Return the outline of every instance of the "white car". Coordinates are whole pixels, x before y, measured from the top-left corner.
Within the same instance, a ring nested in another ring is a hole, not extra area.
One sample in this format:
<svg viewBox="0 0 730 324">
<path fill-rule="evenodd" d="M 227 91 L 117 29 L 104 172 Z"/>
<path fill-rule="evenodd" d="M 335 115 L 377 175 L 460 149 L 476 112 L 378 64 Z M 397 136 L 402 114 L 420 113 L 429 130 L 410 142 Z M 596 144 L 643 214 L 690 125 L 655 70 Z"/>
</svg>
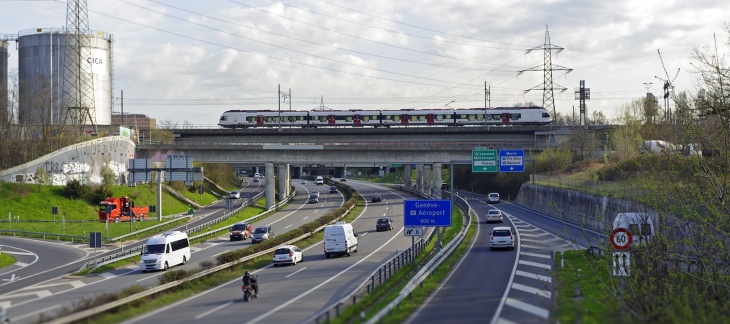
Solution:
<svg viewBox="0 0 730 324">
<path fill-rule="evenodd" d="M 232 190 L 229 196 L 230 199 L 240 199 L 240 192 L 234 190 L 233 192 Z"/>
<path fill-rule="evenodd" d="M 285 245 L 277 248 L 274 253 L 273 260 L 274 266 L 277 267 L 281 264 L 287 264 L 296 265 L 297 262 L 303 262 L 303 254 L 301 250 L 297 246 L 291 245 Z"/>
<path fill-rule="evenodd" d="M 308 183 L 307 180 L 303 180 L 302 179 L 301 184 L 307 184 Z"/>
<path fill-rule="evenodd" d="M 488 203 L 491 204 L 495 204 L 500 202 L 500 197 L 498 193 L 489 193 L 488 196 Z"/>
<path fill-rule="evenodd" d="M 490 241 L 490 249 L 494 250 L 497 248 L 506 248 L 514 251 L 514 237 L 510 227 L 494 227 L 491 234 Z"/>
<path fill-rule="evenodd" d="M 486 221 L 487 223 L 492 222 L 496 222 L 503 223 L 503 214 L 500 210 L 494 209 L 487 211 L 486 217 Z"/>
</svg>

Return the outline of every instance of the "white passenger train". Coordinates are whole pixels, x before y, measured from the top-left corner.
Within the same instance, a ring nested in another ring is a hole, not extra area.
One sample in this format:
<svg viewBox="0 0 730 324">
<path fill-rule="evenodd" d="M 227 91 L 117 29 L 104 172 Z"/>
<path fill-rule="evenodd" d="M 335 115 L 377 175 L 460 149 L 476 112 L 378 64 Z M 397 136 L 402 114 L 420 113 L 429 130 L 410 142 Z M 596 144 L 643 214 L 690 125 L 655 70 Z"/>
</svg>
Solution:
<svg viewBox="0 0 730 324">
<path fill-rule="evenodd" d="M 322 127 L 383 127 L 406 126 L 431 126 L 508 125 L 545 125 L 551 123 L 553 119 L 549 112 L 544 107 L 499 107 L 501 108 L 442 109 L 420 110 L 409 109 L 395 110 L 351 110 L 299 111 L 255 110 L 230 110 L 223 113 L 219 121 L 220 127 L 229 128 L 289 127 L 315 128 Z"/>
</svg>

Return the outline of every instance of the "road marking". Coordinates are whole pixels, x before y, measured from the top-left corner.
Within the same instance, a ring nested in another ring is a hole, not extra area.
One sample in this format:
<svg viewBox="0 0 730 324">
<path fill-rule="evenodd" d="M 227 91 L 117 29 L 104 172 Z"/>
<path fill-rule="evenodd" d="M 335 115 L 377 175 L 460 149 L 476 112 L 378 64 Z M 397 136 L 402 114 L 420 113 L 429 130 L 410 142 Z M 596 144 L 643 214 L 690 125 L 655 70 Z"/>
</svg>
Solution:
<svg viewBox="0 0 730 324">
<path fill-rule="evenodd" d="M 13 263 L 17 266 L 21 267 L 25 267 L 29 265 L 28 263 L 20 262 L 15 261 L 17 262 Z"/>
<path fill-rule="evenodd" d="M 17 279 L 15 274 L 12 274 L 10 278 L 11 279 L 1 279 L 4 281 L 13 282 L 19 279 L 21 277 L 17 277 Z"/>
<path fill-rule="evenodd" d="M 224 304 L 214 308 L 210 310 L 195 316 L 195 319 L 198 320 L 206 316 L 219 310 L 224 308 L 233 303 L 233 301 L 231 301 Z"/>
<path fill-rule="evenodd" d="M 287 278 L 294 275 L 295 274 L 301 271 L 302 271 L 308 267 L 305 267 L 301 268 L 301 269 L 294 272 L 295 273 L 291 273 L 291 274 L 286 276 L 286 278 Z"/>
<path fill-rule="evenodd" d="M 102 277 L 106 279 L 109 279 L 117 277 L 118 276 L 109 272 L 105 272 L 100 274 L 98 274 Z"/>
<path fill-rule="evenodd" d="M 35 316 L 36 314 L 40 314 L 49 310 L 61 307 L 61 305 L 55 305 L 37 311 L 20 316 L 17 316 L 13 318 L 13 322 L 19 322 L 19 320 L 29 317 Z"/>
<path fill-rule="evenodd" d="M 306 217 L 302 218 L 303 220 L 308 218 L 308 216 L 304 216 Z"/>
<path fill-rule="evenodd" d="M 552 278 L 548 276 L 545 276 L 528 272 L 524 271 L 517 270 L 515 274 L 521 276 L 535 279 L 549 283 L 552 282 Z"/>
<path fill-rule="evenodd" d="M 9 251 L 5 250 L 7 251 L 3 251 L 3 253 L 14 255 L 35 255 L 35 253 L 29 252 L 23 252 L 13 251 Z"/>
<path fill-rule="evenodd" d="M 524 311 L 540 317 L 544 319 L 548 319 L 549 313 L 547 309 L 539 307 L 511 298 L 507 298 L 505 304 L 510 306 Z"/>
<path fill-rule="evenodd" d="M 525 242 L 540 243 L 545 243 L 545 240 L 538 240 L 528 239 L 523 237 L 523 238 L 520 240 Z"/>
<path fill-rule="evenodd" d="M 293 226 L 293 224 L 289 224 L 291 225 L 285 226 L 285 229 L 287 229 L 292 226 Z"/>
<path fill-rule="evenodd" d="M 523 255 L 535 257 L 546 258 L 550 258 L 550 255 L 548 254 L 541 254 L 526 252 L 522 252 L 519 254 Z"/>
<path fill-rule="evenodd" d="M 515 322 L 502 318 L 499 318 L 497 323 L 495 324 L 517 324 L 519 323 Z"/>
<path fill-rule="evenodd" d="M 548 248 L 544 246 L 540 246 L 525 244 L 521 244 L 519 245 L 523 248 L 528 248 L 541 249 L 543 250 Z"/>
<path fill-rule="evenodd" d="M 540 289 L 517 283 L 513 283 L 512 288 L 536 295 L 541 296 L 539 297 L 551 298 L 551 292 L 546 290 Z"/>
<path fill-rule="evenodd" d="M 10 295 L 3 295 L 2 298 L 5 299 L 9 299 L 22 296 L 34 295 L 38 297 L 39 298 L 49 296 L 53 294 L 48 290 L 39 290 L 37 291 L 36 291 L 21 293 Z"/>
<path fill-rule="evenodd" d="M 520 260 L 519 263 L 520 264 L 531 266 L 538 267 L 550 270 L 551 269 L 551 265 L 528 261 Z"/>
<path fill-rule="evenodd" d="M 19 289 L 19 291 L 33 289 L 45 288 L 58 286 L 63 285 L 67 285 L 67 284 L 72 286 L 75 288 L 81 287 L 86 285 L 85 283 L 79 280 L 73 280 L 75 281 L 64 282 L 60 282 L 49 284 L 43 285 L 39 285 L 26 287 Z"/>
<path fill-rule="evenodd" d="M 311 293 L 320 288 L 326 284 L 342 275 L 366 260 L 376 253 L 382 249 L 393 240 L 397 237 L 401 236 L 395 235 L 378 248 L 360 260 L 314 287 L 296 297 L 295 297 L 284 303 L 255 318 L 247 323 L 254 323 L 258 322 L 288 306 Z M 395 234 L 399 234 L 404 230 L 402 228 Z"/>
</svg>

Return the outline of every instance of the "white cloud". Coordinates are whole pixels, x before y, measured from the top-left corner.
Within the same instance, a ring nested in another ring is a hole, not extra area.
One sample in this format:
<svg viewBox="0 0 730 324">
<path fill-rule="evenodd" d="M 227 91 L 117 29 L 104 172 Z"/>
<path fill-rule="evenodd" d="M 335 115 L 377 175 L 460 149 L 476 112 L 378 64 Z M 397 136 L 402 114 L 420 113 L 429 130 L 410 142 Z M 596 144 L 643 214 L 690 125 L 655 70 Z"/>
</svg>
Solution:
<svg viewBox="0 0 730 324">
<path fill-rule="evenodd" d="M 159 120 L 188 121 L 197 124 L 215 124 L 221 112 L 230 109 L 277 109 L 277 85 L 292 92 L 294 110 L 319 107 L 321 95 L 329 108 L 438 108 L 453 100 L 452 107 L 478 107 L 483 105 L 483 82 L 491 86 L 492 106 L 525 102 L 542 103 L 542 91 L 523 92 L 542 83 L 542 72 L 516 72 L 543 64 L 543 51 L 524 52 L 543 44 L 546 24 L 550 28 L 551 43 L 566 49 L 552 55 L 552 63 L 574 69 L 570 74 L 555 71 L 553 81 L 569 89 L 555 95 L 558 111 L 569 114 L 577 103 L 572 92 L 582 79 L 593 93 L 587 107 L 612 115 L 619 105 L 645 94 L 644 82 L 653 82 L 652 91 L 658 94 L 662 88 L 656 76 L 665 77 L 656 49 L 660 50 L 672 78 L 677 69 L 681 69 L 675 84 L 681 90 L 691 90 L 690 55 L 693 48 L 712 43 L 713 32 L 722 40 L 726 39 L 723 29 L 730 6 L 726 1 L 520 1 L 473 1 L 419 0 L 406 2 L 321 0 L 277 2 L 265 1 L 215 2 L 186 1 L 98 0 L 89 3 L 91 28 L 114 34 L 114 78 L 115 96 L 124 89 L 126 111 L 145 113 Z M 36 27 L 60 27 L 65 24 L 65 5 L 58 2 L 4 2 L 0 22 L 0 33 L 9 34 Z M 10 62 L 17 65 L 17 55 L 12 44 Z M 164 104 L 149 105 L 153 99 Z M 178 8 L 205 15 L 196 15 Z"/>
</svg>

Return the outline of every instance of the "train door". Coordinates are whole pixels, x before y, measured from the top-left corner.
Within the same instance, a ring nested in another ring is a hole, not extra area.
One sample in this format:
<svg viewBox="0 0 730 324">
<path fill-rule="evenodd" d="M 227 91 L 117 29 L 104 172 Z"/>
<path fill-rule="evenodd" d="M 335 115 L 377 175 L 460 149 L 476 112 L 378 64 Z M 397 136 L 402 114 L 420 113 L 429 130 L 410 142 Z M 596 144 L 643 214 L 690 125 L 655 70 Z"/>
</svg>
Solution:
<svg viewBox="0 0 730 324">
<path fill-rule="evenodd" d="M 264 124 L 264 116 L 260 115 L 257 115 L 256 118 L 256 125 L 259 126 L 263 126 Z"/>
<path fill-rule="evenodd" d="M 510 119 L 510 113 L 502 113 L 501 115 L 502 119 L 501 120 L 503 124 L 509 124 L 511 122 Z"/>
<path fill-rule="evenodd" d="M 333 126 L 337 125 L 336 124 L 336 116 L 334 115 L 328 115 L 327 117 L 328 125 Z"/>
<path fill-rule="evenodd" d="M 353 116 L 353 125 L 356 126 L 362 126 L 362 116 L 358 114 L 357 114 Z"/>
<path fill-rule="evenodd" d="M 409 115 L 407 114 L 401 114 L 400 117 L 400 121 L 401 125 L 408 125 L 409 121 Z"/>
<path fill-rule="evenodd" d="M 426 117 L 426 121 L 428 125 L 433 125 L 435 122 L 435 118 L 434 114 L 427 114 Z"/>
</svg>

